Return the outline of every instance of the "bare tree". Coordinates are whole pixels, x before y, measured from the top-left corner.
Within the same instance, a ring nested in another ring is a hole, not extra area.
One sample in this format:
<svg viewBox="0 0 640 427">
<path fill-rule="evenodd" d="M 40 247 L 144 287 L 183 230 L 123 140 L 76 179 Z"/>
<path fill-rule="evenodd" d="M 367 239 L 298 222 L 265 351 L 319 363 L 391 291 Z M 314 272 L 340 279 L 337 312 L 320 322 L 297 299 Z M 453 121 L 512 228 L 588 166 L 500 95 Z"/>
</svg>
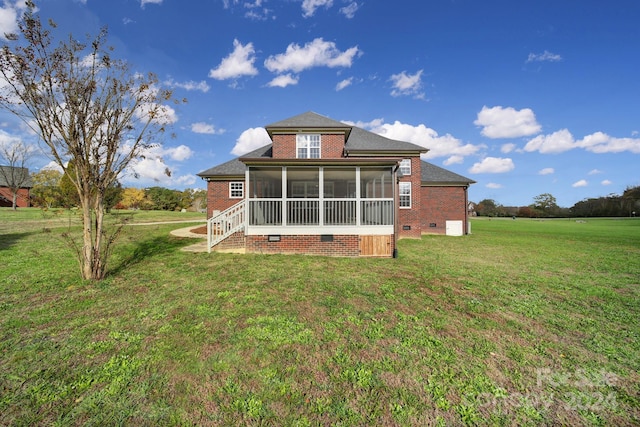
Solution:
<svg viewBox="0 0 640 427">
<path fill-rule="evenodd" d="M 12 200 L 12 208 L 17 210 L 17 203 L 20 189 L 30 186 L 31 180 L 27 166 L 28 162 L 32 156 L 33 152 L 33 147 L 28 145 L 21 141 L 6 141 L 0 144 L 0 159 L 5 166 L 0 166 L 0 179 L 6 187 L 10 189 Z M 30 203 L 27 197 L 27 205 Z"/>
<path fill-rule="evenodd" d="M 110 245 L 114 239 L 107 237 L 104 230 L 105 193 L 110 185 L 126 170 L 132 160 L 140 157 L 165 130 L 165 126 L 173 122 L 173 109 L 165 104 L 170 101 L 175 102 L 171 91 L 159 88 L 157 78 L 152 74 L 144 75 L 133 72 L 125 62 L 111 57 L 112 49 L 106 46 L 107 30 L 103 29 L 96 37 L 88 37 L 85 44 L 70 36 L 54 46 L 54 38 L 51 32 L 57 27 L 51 20 L 45 28 L 36 13 L 34 3 L 28 0 L 26 12 L 19 21 L 19 34 L 7 35 L 8 41 L 0 51 L 0 75 L 5 81 L 0 84 L 0 105 L 18 116 L 38 134 L 52 158 L 65 173 L 69 172 L 79 197 L 83 228 L 82 242 L 78 247 L 78 256 L 83 278 L 97 280 L 104 279 Z M 66 171 L 70 161 L 74 166 L 74 171 Z"/>
</svg>

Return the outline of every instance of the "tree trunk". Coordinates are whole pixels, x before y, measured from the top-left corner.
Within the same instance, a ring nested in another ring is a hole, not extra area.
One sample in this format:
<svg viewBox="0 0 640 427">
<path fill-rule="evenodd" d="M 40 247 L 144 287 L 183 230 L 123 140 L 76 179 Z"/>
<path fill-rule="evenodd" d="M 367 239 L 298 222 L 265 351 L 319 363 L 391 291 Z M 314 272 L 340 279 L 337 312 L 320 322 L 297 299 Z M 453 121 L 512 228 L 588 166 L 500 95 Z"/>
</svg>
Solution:
<svg viewBox="0 0 640 427">
<path fill-rule="evenodd" d="M 81 258 L 81 270 L 83 279 L 88 280 L 92 279 L 93 242 L 92 233 L 92 225 L 91 204 L 88 194 L 81 199 L 81 205 L 83 213 L 83 244 Z"/>
<path fill-rule="evenodd" d="M 95 215 L 94 240 L 92 266 L 92 280 L 101 280 L 104 278 L 105 272 L 106 259 L 103 259 L 103 247 L 104 243 L 103 240 L 104 232 L 103 228 L 104 216 L 104 207 L 102 195 L 97 195 L 95 202 Z"/>
</svg>

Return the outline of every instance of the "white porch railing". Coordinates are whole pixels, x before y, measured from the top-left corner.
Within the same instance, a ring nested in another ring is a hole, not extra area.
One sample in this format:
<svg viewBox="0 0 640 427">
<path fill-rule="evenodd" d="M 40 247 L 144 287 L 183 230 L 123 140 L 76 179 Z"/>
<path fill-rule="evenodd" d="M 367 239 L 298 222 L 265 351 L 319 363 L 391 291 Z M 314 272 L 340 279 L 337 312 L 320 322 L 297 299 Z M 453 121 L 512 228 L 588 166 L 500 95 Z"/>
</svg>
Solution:
<svg viewBox="0 0 640 427">
<path fill-rule="evenodd" d="M 393 199 L 360 199 L 360 218 L 358 218 L 356 199 L 325 199 L 321 202 L 317 199 L 285 199 L 274 198 L 272 199 L 249 199 L 249 213 L 248 224 L 254 226 L 285 226 L 316 226 L 384 226 L 393 225 L 394 211 Z M 324 206 L 322 221 L 320 219 L 320 206 Z M 283 213 L 283 205 L 287 207 Z"/>
<path fill-rule="evenodd" d="M 208 251 L 211 252 L 211 248 L 233 234 L 244 229 L 246 220 L 245 215 L 245 210 L 246 200 L 243 200 L 207 220 Z"/>
</svg>

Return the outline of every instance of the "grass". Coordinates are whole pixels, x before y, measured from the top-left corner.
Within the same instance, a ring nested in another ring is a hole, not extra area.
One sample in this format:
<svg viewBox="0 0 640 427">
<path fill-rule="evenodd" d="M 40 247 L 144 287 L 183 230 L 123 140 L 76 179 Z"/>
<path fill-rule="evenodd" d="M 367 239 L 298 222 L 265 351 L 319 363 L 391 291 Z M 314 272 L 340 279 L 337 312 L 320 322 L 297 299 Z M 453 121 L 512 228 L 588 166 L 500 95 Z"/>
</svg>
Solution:
<svg viewBox="0 0 640 427">
<path fill-rule="evenodd" d="M 0 425 L 112 425 L 466 425 L 637 425 L 640 421 L 640 220 L 474 220 L 470 237 L 425 236 L 420 240 L 400 240 L 398 259 L 353 259 L 298 256 L 188 253 L 178 250 L 192 241 L 169 236 L 169 230 L 185 225 L 167 224 L 127 227 L 113 258 L 110 277 L 98 284 L 79 281 L 75 260 L 59 235 L 68 225 L 50 224 L 46 233 L 38 213 L 0 210 L 0 256 L 3 266 L 0 287 Z"/>
</svg>

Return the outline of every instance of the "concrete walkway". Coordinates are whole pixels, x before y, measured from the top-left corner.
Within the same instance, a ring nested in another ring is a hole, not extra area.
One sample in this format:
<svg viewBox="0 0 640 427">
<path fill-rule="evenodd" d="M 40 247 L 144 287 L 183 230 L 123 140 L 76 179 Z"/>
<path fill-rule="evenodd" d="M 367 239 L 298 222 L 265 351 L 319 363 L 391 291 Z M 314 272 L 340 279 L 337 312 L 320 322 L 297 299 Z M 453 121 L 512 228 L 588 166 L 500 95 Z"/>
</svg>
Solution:
<svg viewBox="0 0 640 427">
<path fill-rule="evenodd" d="M 170 231 L 170 234 L 177 237 L 199 239 L 199 241 L 191 245 L 181 248 L 182 251 L 189 252 L 208 252 L 207 245 L 207 236 L 200 234 L 192 233 L 191 229 L 199 227 L 198 225 L 191 225 L 191 226 Z"/>
</svg>

